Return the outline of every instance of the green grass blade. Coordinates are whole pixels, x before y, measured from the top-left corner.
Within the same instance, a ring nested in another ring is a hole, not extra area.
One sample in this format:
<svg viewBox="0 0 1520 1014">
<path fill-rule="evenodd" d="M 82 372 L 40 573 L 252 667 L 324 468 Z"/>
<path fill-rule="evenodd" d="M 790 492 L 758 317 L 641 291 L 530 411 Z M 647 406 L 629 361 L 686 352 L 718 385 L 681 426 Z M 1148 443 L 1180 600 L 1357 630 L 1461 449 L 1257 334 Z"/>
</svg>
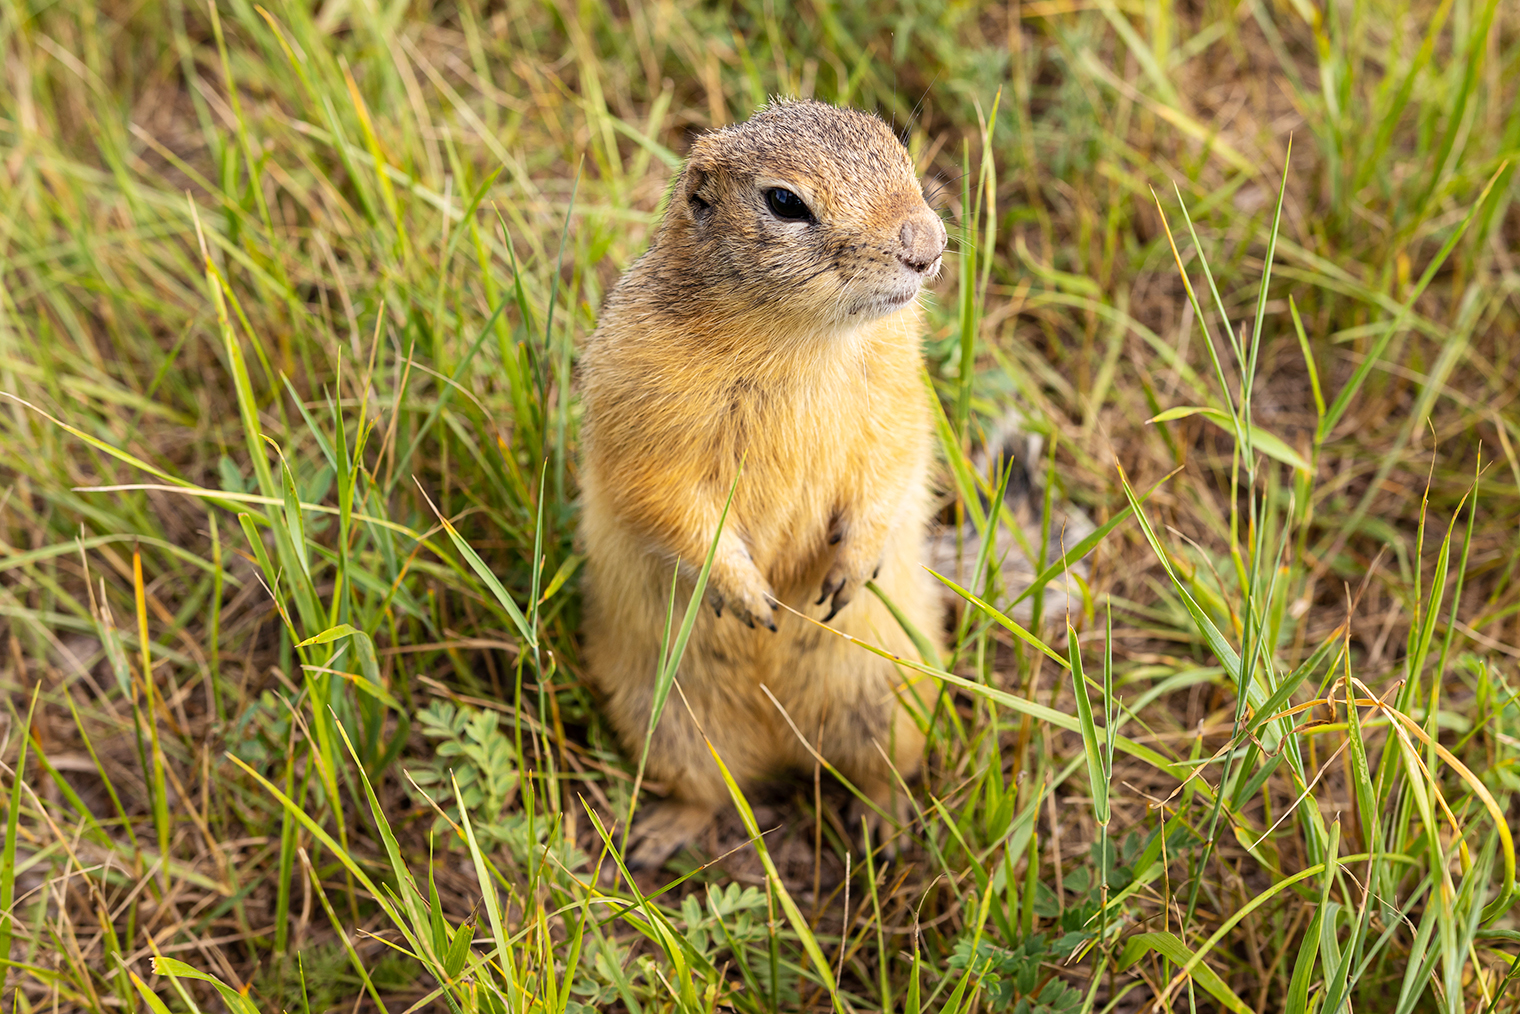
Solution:
<svg viewBox="0 0 1520 1014">
<path fill-rule="evenodd" d="M 1102 748 L 1095 722 L 1086 679 L 1084 675 L 1078 635 L 1069 622 L 1067 628 L 1068 653 L 1079 726 L 1081 732 L 1089 779 L 1089 790 L 1092 796 L 1095 820 L 1100 828 L 1105 827 L 1109 821 L 1108 784 Z M 1111 728 L 1106 734 L 1112 735 Z"/>
<path fill-rule="evenodd" d="M 0 856 L 0 956 L 10 959 L 15 917 L 14 901 L 19 820 L 27 754 L 37 701 L 41 688 L 40 682 L 34 686 L 25 721 L 20 728 L 20 748 L 14 768 L 6 819 L 6 836 Z"/>
<path fill-rule="evenodd" d="M 473 548 L 462 538 L 449 520 L 444 518 L 419 484 L 419 490 L 448 535 L 451 541 L 475 573 L 487 587 L 516 627 L 524 642 L 530 647 L 537 647 L 538 641 L 536 633 L 528 623 L 521 609 L 490 568 Z"/>
</svg>

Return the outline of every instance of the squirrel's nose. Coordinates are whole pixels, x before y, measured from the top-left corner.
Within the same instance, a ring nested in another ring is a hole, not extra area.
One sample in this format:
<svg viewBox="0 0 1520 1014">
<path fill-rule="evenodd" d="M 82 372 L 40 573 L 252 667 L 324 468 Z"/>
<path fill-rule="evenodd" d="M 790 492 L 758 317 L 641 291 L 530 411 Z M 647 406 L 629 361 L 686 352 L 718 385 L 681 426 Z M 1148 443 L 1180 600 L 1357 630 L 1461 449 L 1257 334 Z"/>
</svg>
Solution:
<svg viewBox="0 0 1520 1014">
<path fill-rule="evenodd" d="M 900 247 L 897 258 L 907 267 L 920 274 L 928 272 L 945 250 L 948 234 L 937 216 L 925 215 L 904 221 L 900 231 Z"/>
</svg>

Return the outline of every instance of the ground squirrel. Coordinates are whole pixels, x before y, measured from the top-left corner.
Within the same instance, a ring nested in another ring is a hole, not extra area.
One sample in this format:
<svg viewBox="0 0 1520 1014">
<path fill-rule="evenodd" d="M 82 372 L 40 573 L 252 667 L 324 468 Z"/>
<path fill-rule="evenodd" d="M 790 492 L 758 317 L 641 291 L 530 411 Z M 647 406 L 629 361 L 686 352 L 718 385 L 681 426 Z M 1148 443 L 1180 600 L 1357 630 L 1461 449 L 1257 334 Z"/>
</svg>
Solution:
<svg viewBox="0 0 1520 1014">
<path fill-rule="evenodd" d="M 923 563 L 931 503 L 932 417 L 921 375 L 921 286 L 938 272 L 947 237 L 903 143 L 879 117 L 814 101 L 775 101 L 743 123 L 699 136 L 675 184 L 652 244 L 612 291 L 579 365 L 586 412 L 581 467 L 586 606 L 585 659 L 611 721 L 631 754 L 644 749 L 674 567 L 680 565 L 676 615 L 683 612 L 741 464 L 744 471 L 721 535 L 701 610 L 649 751 L 648 774 L 668 786 L 669 798 L 641 811 L 631 857 L 636 865 L 658 865 L 728 803 L 728 794 L 692 715 L 743 787 L 815 761 L 786 718 L 879 809 L 902 812 L 896 774 L 912 776 L 920 764 L 924 735 L 898 697 L 911 673 L 781 608 L 782 604 L 906 658 L 918 655 L 907 634 L 865 582 L 871 579 L 922 633 L 935 638 L 941 629 L 940 598 Z"/>
</svg>

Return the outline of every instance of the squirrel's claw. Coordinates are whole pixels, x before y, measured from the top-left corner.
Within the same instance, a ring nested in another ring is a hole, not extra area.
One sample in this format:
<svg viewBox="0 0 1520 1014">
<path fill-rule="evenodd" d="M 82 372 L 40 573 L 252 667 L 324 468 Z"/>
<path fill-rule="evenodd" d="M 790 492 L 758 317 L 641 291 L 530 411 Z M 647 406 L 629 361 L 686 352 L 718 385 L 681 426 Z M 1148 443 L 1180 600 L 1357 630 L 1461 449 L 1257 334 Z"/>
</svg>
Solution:
<svg viewBox="0 0 1520 1014">
<path fill-rule="evenodd" d="M 853 598 L 866 581 L 875 579 L 881 570 L 881 563 L 879 559 L 869 573 L 857 566 L 853 567 L 846 561 L 837 561 L 822 581 L 820 596 L 814 604 L 821 605 L 832 598 L 827 615 L 823 617 L 823 623 L 833 619 Z"/>
<path fill-rule="evenodd" d="M 767 590 L 762 591 L 758 599 L 741 594 L 723 594 L 710 584 L 708 594 L 716 616 L 723 617 L 725 606 L 734 617 L 751 629 L 762 627 L 774 632 L 778 629 L 773 611 L 779 606 L 778 600 Z"/>
<path fill-rule="evenodd" d="M 832 619 L 852 600 L 857 583 L 847 581 L 841 578 L 832 590 L 832 600 L 829 611 L 823 619 L 825 623 Z M 824 598 L 830 597 L 826 590 Z M 817 604 L 822 604 L 822 597 Z"/>
<path fill-rule="evenodd" d="M 821 594 L 814 604 L 821 605 L 832 596 L 837 597 L 838 593 L 842 591 L 846 580 L 843 574 L 835 574 L 831 573 L 825 579 L 821 587 Z"/>
</svg>

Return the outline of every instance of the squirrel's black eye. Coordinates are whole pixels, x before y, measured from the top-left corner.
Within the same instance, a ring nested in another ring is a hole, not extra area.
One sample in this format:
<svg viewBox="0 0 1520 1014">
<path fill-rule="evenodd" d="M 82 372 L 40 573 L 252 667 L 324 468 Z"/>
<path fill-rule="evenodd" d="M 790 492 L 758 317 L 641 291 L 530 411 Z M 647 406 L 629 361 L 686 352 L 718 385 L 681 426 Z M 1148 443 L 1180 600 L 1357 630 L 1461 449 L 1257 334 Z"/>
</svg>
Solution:
<svg viewBox="0 0 1520 1014">
<path fill-rule="evenodd" d="M 812 218 L 811 211 L 803 200 L 791 191 L 781 188 L 769 188 L 765 193 L 767 204 L 772 213 L 783 220 L 806 220 Z"/>
</svg>

